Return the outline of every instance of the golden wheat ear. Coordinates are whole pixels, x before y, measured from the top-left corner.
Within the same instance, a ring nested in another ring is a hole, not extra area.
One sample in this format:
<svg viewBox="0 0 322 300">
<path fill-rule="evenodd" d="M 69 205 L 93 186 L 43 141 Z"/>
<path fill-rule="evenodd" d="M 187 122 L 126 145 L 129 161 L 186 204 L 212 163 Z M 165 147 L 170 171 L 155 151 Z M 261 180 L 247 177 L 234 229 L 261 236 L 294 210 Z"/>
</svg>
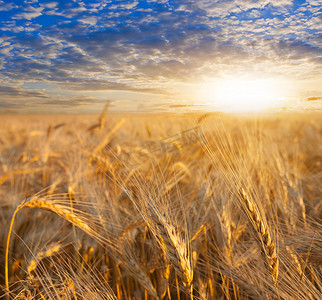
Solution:
<svg viewBox="0 0 322 300">
<path fill-rule="evenodd" d="M 189 294 L 192 300 L 192 294 L 193 288 L 192 284 L 193 278 L 193 269 L 187 245 L 177 232 L 176 228 L 171 224 L 166 215 L 161 212 L 151 200 L 148 200 L 148 205 L 149 217 L 155 233 L 158 242 L 163 250 L 165 254 L 169 259 L 173 267 L 182 280 L 184 287 Z"/>
<path fill-rule="evenodd" d="M 78 227 L 87 233 L 91 235 L 95 234 L 94 230 L 83 220 L 76 215 L 71 208 L 60 204 L 57 204 L 51 201 L 36 197 L 28 201 L 23 201 L 16 209 L 12 217 L 7 238 L 5 258 L 5 282 L 6 288 L 8 293 L 10 293 L 9 284 L 9 255 L 10 239 L 13 226 L 15 218 L 19 210 L 25 207 L 33 208 L 37 208 L 50 211 L 55 213 L 66 220 Z"/>
<path fill-rule="evenodd" d="M 239 196 L 238 198 L 241 202 L 242 207 L 249 219 L 258 238 L 259 243 L 261 247 L 262 252 L 265 257 L 268 268 L 271 274 L 274 285 L 277 287 L 278 276 L 279 266 L 279 262 L 276 245 L 273 240 L 266 220 L 262 217 L 259 209 L 256 203 L 248 196 L 242 187 L 239 191 Z"/>
</svg>

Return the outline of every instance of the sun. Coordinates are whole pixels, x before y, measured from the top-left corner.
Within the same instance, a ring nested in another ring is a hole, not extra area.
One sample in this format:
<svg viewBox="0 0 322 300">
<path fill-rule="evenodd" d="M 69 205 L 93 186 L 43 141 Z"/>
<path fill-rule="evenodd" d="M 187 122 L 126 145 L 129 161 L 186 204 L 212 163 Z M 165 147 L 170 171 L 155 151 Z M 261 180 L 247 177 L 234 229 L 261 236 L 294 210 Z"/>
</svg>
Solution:
<svg viewBox="0 0 322 300">
<path fill-rule="evenodd" d="M 210 105 L 215 106 L 218 110 L 241 112 L 253 112 L 262 111 L 277 106 L 281 100 L 281 90 L 279 82 L 273 79 L 248 79 L 234 78 L 236 79 L 216 80 L 210 80 L 202 84 L 196 96 L 201 101 L 205 101 Z"/>
</svg>

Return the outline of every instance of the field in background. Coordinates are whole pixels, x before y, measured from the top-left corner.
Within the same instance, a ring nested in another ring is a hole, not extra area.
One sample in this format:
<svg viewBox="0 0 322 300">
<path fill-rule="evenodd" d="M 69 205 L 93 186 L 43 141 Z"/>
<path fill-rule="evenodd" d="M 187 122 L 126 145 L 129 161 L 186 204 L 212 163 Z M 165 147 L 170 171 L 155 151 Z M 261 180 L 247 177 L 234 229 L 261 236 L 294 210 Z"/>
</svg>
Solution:
<svg viewBox="0 0 322 300">
<path fill-rule="evenodd" d="M 112 115 L 104 111 L 101 116 L 0 116 L 0 290 L 4 294 L 9 291 L 11 298 L 24 299 L 321 299 L 322 287 L 322 185 L 322 123 L 316 114 L 298 114 L 272 115 L 263 117 L 227 116 L 218 114 L 196 115 Z M 8 246 L 8 232 L 12 233 Z"/>
</svg>

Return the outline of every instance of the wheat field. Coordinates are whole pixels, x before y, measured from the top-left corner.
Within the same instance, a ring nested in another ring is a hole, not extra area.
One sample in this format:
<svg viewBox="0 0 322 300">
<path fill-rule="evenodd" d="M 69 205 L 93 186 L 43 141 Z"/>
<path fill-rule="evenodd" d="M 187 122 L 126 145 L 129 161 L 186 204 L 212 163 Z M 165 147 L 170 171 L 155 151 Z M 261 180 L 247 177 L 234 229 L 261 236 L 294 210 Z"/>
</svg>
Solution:
<svg viewBox="0 0 322 300">
<path fill-rule="evenodd" d="M 222 114 L 154 114 L 150 115 L 110 114 L 106 110 L 100 115 L 0 116 L 0 283 L 1 297 L 9 299 L 322 299 L 322 123 L 318 114 L 274 114 L 262 116 L 230 116 Z"/>
</svg>

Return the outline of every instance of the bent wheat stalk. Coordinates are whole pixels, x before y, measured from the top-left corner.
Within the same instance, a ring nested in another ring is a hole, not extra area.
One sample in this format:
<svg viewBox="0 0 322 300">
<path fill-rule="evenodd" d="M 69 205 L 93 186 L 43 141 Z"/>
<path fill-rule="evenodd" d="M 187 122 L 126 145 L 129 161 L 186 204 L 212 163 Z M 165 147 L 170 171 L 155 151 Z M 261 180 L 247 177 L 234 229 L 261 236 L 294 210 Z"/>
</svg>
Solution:
<svg viewBox="0 0 322 300">
<path fill-rule="evenodd" d="M 9 253 L 10 239 L 13 226 L 15 218 L 19 210 L 25 207 L 34 208 L 38 208 L 50 211 L 55 213 L 66 220 L 88 233 L 92 234 L 94 233 L 93 229 L 89 227 L 86 223 L 74 214 L 71 209 L 60 204 L 53 203 L 44 199 L 34 198 L 28 201 L 23 201 L 16 209 L 12 217 L 9 229 L 6 246 L 5 261 L 5 282 L 8 295 L 10 293 L 9 284 Z"/>
</svg>

